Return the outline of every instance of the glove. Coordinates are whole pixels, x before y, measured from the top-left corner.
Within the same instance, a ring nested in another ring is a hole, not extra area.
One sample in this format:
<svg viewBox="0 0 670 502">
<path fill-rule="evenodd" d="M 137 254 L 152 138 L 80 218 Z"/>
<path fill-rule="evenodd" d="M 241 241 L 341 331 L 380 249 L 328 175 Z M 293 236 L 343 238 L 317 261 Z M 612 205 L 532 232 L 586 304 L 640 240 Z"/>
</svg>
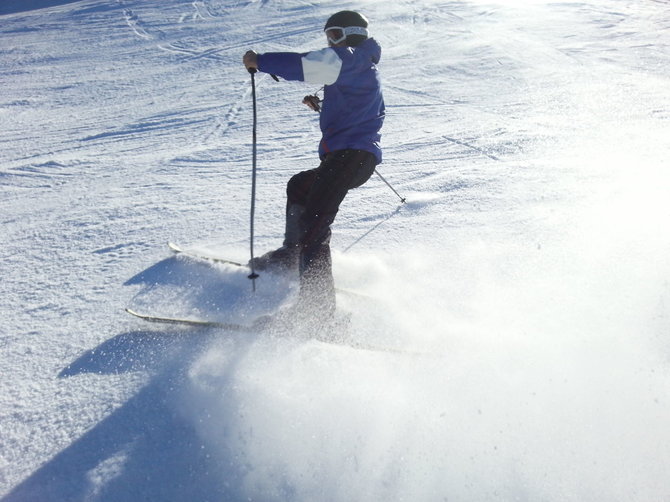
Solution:
<svg viewBox="0 0 670 502">
<path fill-rule="evenodd" d="M 320 103 L 321 101 L 319 97 L 315 95 L 307 95 L 309 96 L 305 96 L 302 102 L 308 106 L 311 109 L 317 112 L 321 111 Z"/>
</svg>

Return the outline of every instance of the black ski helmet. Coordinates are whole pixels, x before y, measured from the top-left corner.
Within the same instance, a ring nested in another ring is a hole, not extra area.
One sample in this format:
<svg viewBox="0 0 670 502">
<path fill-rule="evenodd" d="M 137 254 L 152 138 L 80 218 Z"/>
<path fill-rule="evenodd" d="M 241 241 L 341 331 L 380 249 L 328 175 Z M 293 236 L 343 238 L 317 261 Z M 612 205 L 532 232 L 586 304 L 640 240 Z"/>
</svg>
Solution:
<svg viewBox="0 0 670 502">
<path fill-rule="evenodd" d="M 347 46 L 357 46 L 368 38 L 368 20 L 360 13 L 353 11 L 341 11 L 334 14 L 327 20 L 324 31 L 330 28 L 342 28 L 346 37 L 346 42 Z"/>
</svg>

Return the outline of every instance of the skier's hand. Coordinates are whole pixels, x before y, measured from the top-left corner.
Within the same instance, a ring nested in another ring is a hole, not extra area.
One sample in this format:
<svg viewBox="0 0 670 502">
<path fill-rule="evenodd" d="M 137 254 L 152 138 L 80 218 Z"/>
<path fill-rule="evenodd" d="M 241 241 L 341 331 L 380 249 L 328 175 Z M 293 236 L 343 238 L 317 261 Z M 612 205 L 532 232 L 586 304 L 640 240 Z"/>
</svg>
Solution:
<svg viewBox="0 0 670 502">
<path fill-rule="evenodd" d="M 249 50 L 244 54 L 243 59 L 243 63 L 248 70 L 257 70 L 258 68 L 257 58 L 257 54 L 254 50 Z"/>
<path fill-rule="evenodd" d="M 307 95 L 309 96 L 305 96 L 302 102 L 305 104 L 311 109 L 318 112 L 321 110 L 320 103 L 321 101 L 319 97 L 315 95 Z"/>
</svg>

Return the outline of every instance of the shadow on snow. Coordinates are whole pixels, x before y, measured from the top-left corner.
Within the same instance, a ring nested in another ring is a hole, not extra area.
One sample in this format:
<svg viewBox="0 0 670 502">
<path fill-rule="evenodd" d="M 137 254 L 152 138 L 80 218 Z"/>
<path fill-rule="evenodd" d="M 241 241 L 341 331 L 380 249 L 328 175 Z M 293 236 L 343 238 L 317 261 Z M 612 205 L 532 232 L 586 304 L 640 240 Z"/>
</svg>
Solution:
<svg viewBox="0 0 670 502">
<path fill-rule="evenodd" d="M 28 11 L 64 5 L 76 2 L 80 0 L 4 0 L 0 6 L 0 15 L 7 14 L 13 14 Z"/>
<path fill-rule="evenodd" d="M 214 460 L 221 456 L 211 455 L 207 445 L 197 437 L 193 428 L 176 410 L 175 401 L 190 362 L 201 353 L 213 338 L 212 331 L 172 330 L 130 332 L 118 335 L 83 355 L 60 372 L 59 378 L 72 378 L 85 373 L 112 374 L 148 370 L 156 374 L 138 393 L 41 467 L 3 498 L 1 502 L 16 502 L 30 500 L 51 501 L 104 500 L 145 501 L 221 500 L 223 494 L 221 484 L 223 469 L 231 469 Z"/>
</svg>

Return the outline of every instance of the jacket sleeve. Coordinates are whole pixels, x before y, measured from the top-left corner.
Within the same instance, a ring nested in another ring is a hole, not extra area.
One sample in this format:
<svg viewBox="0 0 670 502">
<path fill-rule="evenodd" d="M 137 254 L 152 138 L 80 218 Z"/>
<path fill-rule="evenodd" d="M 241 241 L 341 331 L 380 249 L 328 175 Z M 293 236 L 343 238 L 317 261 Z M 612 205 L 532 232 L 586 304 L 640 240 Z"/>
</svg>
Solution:
<svg viewBox="0 0 670 502">
<path fill-rule="evenodd" d="M 339 76 L 342 65 L 342 61 L 336 51 L 331 48 L 321 49 L 321 50 L 304 53 L 267 53 L 258 55 L 258 67 L 260 71 L 277 75 L 287 80 L 297 80 L 311 83 L 329 85 L 334 83 Z"/>
</svg>

